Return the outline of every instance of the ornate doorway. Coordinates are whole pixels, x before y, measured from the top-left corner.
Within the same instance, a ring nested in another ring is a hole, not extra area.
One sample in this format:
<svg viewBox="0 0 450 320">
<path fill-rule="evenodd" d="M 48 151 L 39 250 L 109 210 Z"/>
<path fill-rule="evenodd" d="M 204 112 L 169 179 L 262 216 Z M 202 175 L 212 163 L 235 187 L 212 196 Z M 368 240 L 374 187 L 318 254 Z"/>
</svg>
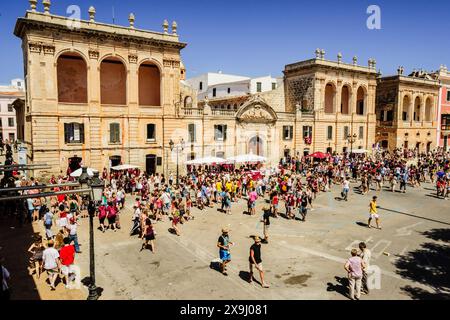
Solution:
<svg viewBox="0 0 450 320">
<path fill-rule="evenodd" d="M 263 148 L 264 144 L 262 138 L 257 135 L 257 136 L 252 137 L 249 141 L 248 146 L 248 153 L 251 153 L 260 156 L 264 156 L 264 152 Z"/>
</svg>

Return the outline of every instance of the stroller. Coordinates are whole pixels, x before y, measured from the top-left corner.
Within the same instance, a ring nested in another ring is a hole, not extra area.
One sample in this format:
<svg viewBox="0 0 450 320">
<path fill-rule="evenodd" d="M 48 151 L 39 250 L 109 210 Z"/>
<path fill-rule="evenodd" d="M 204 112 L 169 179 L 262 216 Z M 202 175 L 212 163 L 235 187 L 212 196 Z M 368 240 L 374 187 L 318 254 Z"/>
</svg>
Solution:
<svg viewBox="0 0 450 320">
<path fill-rule="evenodd" d="M 139 218 L 135 218 L 134 220 L 133 218 L 133 224 L 132 228 L 130 232 L 130 236 L 132 236 L 136 234 L 140 234 L 141 232 L 141 227 Z"/>
</svg>

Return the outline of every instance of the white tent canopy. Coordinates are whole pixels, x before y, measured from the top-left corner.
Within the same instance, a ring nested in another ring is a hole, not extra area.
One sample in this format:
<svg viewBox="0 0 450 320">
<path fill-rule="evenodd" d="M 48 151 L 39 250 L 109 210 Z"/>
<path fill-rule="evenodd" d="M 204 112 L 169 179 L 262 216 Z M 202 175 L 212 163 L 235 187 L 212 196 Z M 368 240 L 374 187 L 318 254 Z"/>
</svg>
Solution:
<svg viewBox="0 0 450 320">
<path fill-rule="evenodd" d="M 351 151 L 351 153 L 358 154 L 368 153 L 369 151 L 365 149 L 355 149 Z"/>
<path fill-rule="evenodd" d="M 227 159 L 228 162 L 241 163 L 249 163 L 262 162 L 266 162 L 267 160 L 267 158 L 260 156 L 252 154 L 246 154 L 242 155 L 239 155 L 235 157 L 231 157 Z"/>
<path fill-rule="evenodd" d="M 204 158 L 200 158 L 192 160 L 186 162 L 186 165 L 203 165 L 220 164 L 226 162 L 226 160 L 222 158 L 214 157 L 206 157 Z"/>
<path fill-rule="evenodd" d="M 139 168 L 138 166 L 127 164 L 122 164 L 124 165 L 114 166 L 116 167 L 111 167 L 112 170 L 118 171 L 131 169 L 135 169 Z"/>
<path fill-rule="evenodd" d="M 76 170 L 69 175 L 72 177 L 80 177 L 82 173 L 82 168 Z M 94 175 L 94 172 L 99 172 L 98 170 L 91 168 L 87 168 L 87 174 L 91 177 L 95 176 Z"/>
</svg>

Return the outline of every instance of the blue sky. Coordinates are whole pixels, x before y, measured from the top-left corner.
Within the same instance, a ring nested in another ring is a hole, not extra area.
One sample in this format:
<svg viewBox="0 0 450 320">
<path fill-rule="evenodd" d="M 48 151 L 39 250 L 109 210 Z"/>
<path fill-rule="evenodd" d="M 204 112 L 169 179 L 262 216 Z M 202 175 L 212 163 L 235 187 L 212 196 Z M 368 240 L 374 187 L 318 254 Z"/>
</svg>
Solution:
<svg viewBox="0 0 450 320">
<path fill-rule="evenodd" d="M 112 6 L 115 7 L 116 24 L 128 25 L 128 13 L 133 12 L 136 16 L 136 27 L 160 31 L 162 22 L 166 17 L 169 21 L 176 20 L 178 24 L 180 39 L 189 45 L 181 52 L 189 77 L 208 71 L 257 76 L 271 74 L 275 76 L 281 75 L 284 65 L 302 60 L 312 58 L 317 47 L 325 49 L 327 58 L 335 60 L 338 52 L 342 52 L 344 61 L 351 62 L 352 56 L 357 55 L 361 64 L 367 65 L 367 60 L 372 57 L 377 60 L 377 68 L 382 70 L 383 75 L 394 74 L 399 65 L 403 65 L 408 73 L 414 68 L 437 70 L 442 63 L 450 66 L 450 0 L 409 1 L 401 0 L 348 0 L 336 1 L 329 0 L 313 1 L 296 0 L 173 0 L 167 1 L 157 0 L 52 0 L 51 12 L 64 16 L 69 5 L 80 5 L 83 19 L 87 19 L 89 5 L 95 5 L 97 12 L 96 21 L 112 23 Z M 23 76 L 21 42 L 13 34 L 16 18 L 24 15 L 29 5 L 27 0 L 1 1 L 0 10 L 0 83 L 8 83 L 10 79 Z M 370 30 L 366 27 L 367 7 L 373 3 L 381 8 L 381 30 Z M 40 0 L 38 10 L 43 11 Z"/>
</svg>

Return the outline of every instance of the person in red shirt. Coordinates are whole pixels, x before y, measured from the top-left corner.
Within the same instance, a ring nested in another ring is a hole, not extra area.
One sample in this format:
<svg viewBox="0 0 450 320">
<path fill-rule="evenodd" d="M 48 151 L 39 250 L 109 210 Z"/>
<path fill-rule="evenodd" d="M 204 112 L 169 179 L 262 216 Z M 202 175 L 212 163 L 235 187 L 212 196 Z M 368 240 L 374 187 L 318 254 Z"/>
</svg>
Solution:
<svg viewBox="0 0 450 320">
<path fill-rule="evenodd" d="M 66 285 L 66 289 L 68 287 L 69 283 L 69 275 L 74 272 L 73 271 L 74 262 L 75 256 L 75 247 L 69 243 L 71 243 L 71 240 L 67 237 L 65 238 L 64 239 L 64 246 L 60 249 L 59 256 L 60 254 L 61 268 L 61 272 L 64 276 Z"/>
</svg>

